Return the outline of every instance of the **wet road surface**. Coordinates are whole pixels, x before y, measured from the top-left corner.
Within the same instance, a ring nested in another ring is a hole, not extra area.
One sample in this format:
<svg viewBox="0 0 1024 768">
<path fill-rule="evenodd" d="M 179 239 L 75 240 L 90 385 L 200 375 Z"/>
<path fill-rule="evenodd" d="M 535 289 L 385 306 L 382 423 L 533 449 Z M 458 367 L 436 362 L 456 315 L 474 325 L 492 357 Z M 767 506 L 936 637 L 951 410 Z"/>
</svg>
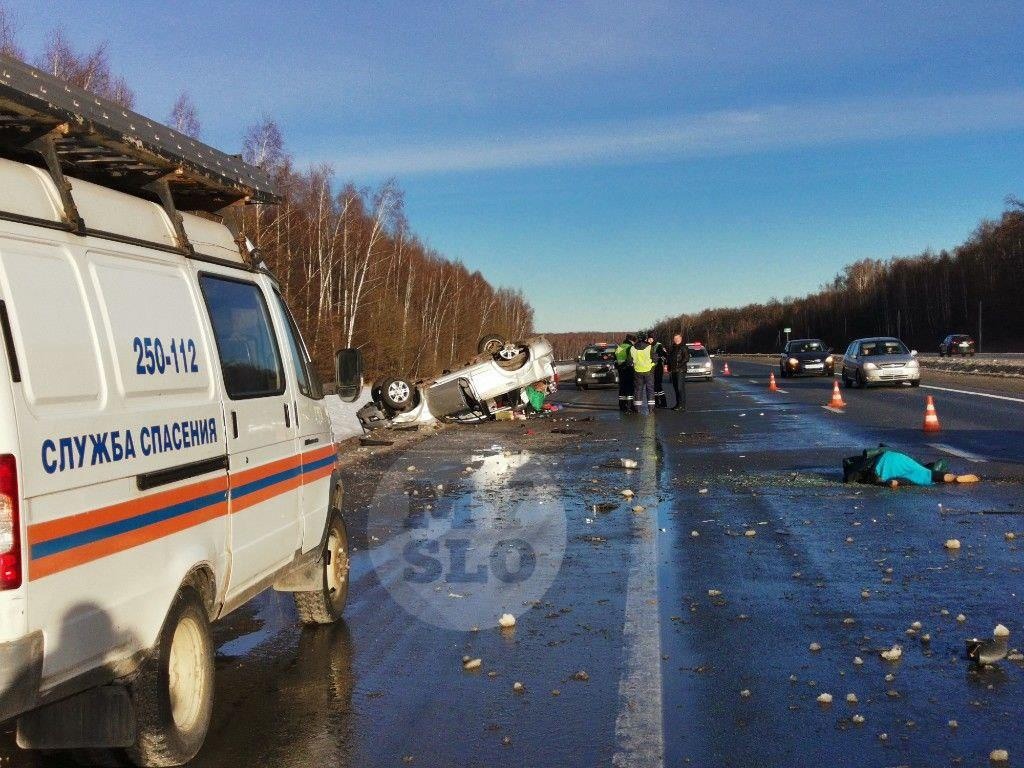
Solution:
<svg viewBox="0 0 1024 768">
<path fill-rule="evenodd" d="M 217 693 L 212 730 L 195 766 L 708 765 L 757 766 L 986 764 L 991 749 L 1009 749 L 1012 765 L 1024 758 L 1022 664 L 1010 661 L 979 673 L 962 658 L 964 638 L 989 635 L 999 621 L 1011 628 L 1011 647 L 1024 646 L 1021 592 L 1024 548 L 1024 402 L 951 392 L 946 379 L 929 379 L 945 390 L 844 390 L 845 411 L 827 411 L 830 379 L 780 380 L 783 393 L 766 392 L 767 365 L 730 360 L 733 377 L 688 385 L 689 412 L 620 417 L 614 390 L 558 393 L 567 408 L 554 419 L 456 428 L 347 472 L 346 516 L 355 551 L 346 622 L 330 629 L 299 629 L 289 596 L 269 592 L 217 625 Z M 890 490 L 841 484 L 840 459 L 881 442 L 983 476 L 980 486 Z M 13 748 L 7 725 L 0 741 L 0 766 L 48 765 Z M 925 393 L 935 396 L 944 431 L 928 435 L 920 430 Z M 426 534 L 443 542 L 433 561 L 408 543 Z M 885 662 L 877 652 L 898 642 L 904 649 L 899 662 Z M 518 560 L 500 554 L 512 539 L 528 542 Z M 512 630 L 495 626 L 505 610 L 519 616 Z M 949 537 L 963 542 L 958 554 L 942 548 Z M 463 657 L 482 660 L 476 670 L 464 670 Z M 634 471 L 620 468 L 621 457 L 638 461 Z"/>
</svg>

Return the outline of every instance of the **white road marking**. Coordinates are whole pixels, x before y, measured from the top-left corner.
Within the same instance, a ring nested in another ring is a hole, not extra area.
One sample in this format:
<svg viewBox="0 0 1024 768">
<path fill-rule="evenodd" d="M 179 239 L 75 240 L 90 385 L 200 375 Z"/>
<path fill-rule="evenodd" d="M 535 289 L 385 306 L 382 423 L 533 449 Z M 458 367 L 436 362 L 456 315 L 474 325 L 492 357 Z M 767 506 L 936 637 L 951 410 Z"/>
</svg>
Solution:
<svg viewBox="0 0 1024 768">
<path fill-rule="evenodd" d="M 949 392 L 953 393 L 977 396 L 1000 400 L 1020 403 L 1024 403 L 1024 398 L 1020 398 L 981 392 L 957 389 L 922 384 L 920 387 L 926 389 Z"/>
<path fill-rule="evenodd" d="M 944 443 L 928 443 L 927 445 L 932 448 L 975 463 L 987 463 L 988 459 L 979 455 L 965 450 L 959 449 Z"/>
<path fill-rule="evenodd" d="M 845 414 L 845 410 L 841 408 L 836 407 L 829 405 L 823 405 L 822 408 L 831 412 L 839 414 Z"/>
<path fill-rule="evenodd" d="M 616 749 L 611 763 L 620 768 L 660 768 L 664 763 L 660 619 L 658 603 L 657 553 L 658 509 L 652 504 L 645 514 L 630 515 L 633 527 L 623 633 L 623 671 L 618 688 L 618 712 L 615 729 Z M 645 437 L 646 448 L 640 469 L 639 493 L 642 497 L 657 494 L 657 463 L 653 422 L 649 422 L 649 430 Z"/>
<path fill-rule="evenodd" d="M 752 379 L 748 379 L 749 382 L 756 385 L 761 383 L 760 381 Z"/>
</svg>

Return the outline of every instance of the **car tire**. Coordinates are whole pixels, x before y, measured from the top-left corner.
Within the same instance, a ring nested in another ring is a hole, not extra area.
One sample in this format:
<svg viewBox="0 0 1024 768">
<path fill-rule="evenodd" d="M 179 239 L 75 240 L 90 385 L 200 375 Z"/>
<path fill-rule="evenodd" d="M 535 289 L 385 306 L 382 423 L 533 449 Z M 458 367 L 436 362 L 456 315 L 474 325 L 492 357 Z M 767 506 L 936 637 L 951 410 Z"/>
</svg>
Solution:
<svg viewBox="0 0 1024 768">
<path fill-rule="evenodd" d="M 138 766 L 177 766 L 188 762 L 198 753 L 208 731 L 213 704 L 214 688 L 214 650 L 207 611 L 197 591 L 191 588 L 184 588 L 177 595 L 161 629 L 155 649 L 126 684 L 136 718 L 136 743 L 126 750 L 127 756 Z"/>
<path fill-rule="evenodd" d="M 844 371 L 841 375 L 842 382 L 844 387 L 848 389 L 852 387 L 852 383 L 850 379 Z"/>
<path fill-rule="evenodd" d="M 502 336 L 494 334 L 489 334 L 482 337 L 478 342 L 477 350 L 479 354 L 495 354 L 507 344 Z"/>
<path fill-rule="evenodd" d="M 322 585 L 320 589 L 306 592 L 295 592 L 293 595 L 299 620 L 303 625 L 323 625 L 332 624 L 341 619 L 347 599 L 350 561 L 347 529 L 339 513 L 333 512 L 328 527 L 328 534 L 322 559 Z"/>
<path fill-rule="evenodd" d="M 920 381 L 921 380 L 917 379 L 915 380 L 911 380 L 910 383 L 912 387 L 919 387 L 920 385 Z"/>
<path fill-rule="evenodd" d="M 863 376 L 862 372 L 858 371 L 856 377 L 856 385 L 858 389 L 866 389 L 867 383 Z"/>
<path fill-rule="evenodd" d="M 410 382 L 401 378 L 391 378 L 383 381 L 380 386 L 380 400 L 390 410 L 401 413 L 410 410 L 413 406 L 415 398 L 415 388 Z"/>
</svg>

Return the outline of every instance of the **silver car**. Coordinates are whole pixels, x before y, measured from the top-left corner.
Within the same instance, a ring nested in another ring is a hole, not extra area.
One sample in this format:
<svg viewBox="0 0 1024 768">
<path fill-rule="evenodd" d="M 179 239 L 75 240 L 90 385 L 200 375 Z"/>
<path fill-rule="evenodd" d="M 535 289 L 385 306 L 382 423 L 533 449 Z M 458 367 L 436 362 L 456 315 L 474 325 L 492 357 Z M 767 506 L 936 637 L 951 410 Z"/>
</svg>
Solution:
<svg viewBox="0 0 1024 768">
<path fill-rule="evenodd" d="M 436 420 L 452 422 L 478 422 L 492 417 L 499 411 L 508 410 L 522 402 L 522 389 L 539 381 L 547 381 L 550 392 L 555 389 L 552 346 L 544 337 L 534 337 L 521 342 L 507 342 L 496 336 L 486 336 L 480 341 L 478 354 L 462 368 L 445 373 L 433 380 L 414 382 L 401 378 L 385 379 L 372 389 L 373 404 L 362 409 L 359 414 L 360 421 L 369 429 L 387 424 L 428 424 Z"/>
<path fill-rule="evenodd" d="M 916 350 L 909 350 L 901 340 L 893 337 L 874 337 L 855 340 L 847 348 L 842 361 L 842 378 L 845 386 L 850 387 L 855 385 L 861 388 L 874 384 L 884 384 L 908 382 L 913 386 L 920 385 L 920 369 Z"/>
<path fill-rule="evenodd" d="M 701 343 L 691 343 L 687 345 L 690 357 L 687 363 L 686 376 L 686 380 L 698 380 L 711 381 L 713 377 L 713 365 L 711 357 L 708 350 Z"/>
</svg>

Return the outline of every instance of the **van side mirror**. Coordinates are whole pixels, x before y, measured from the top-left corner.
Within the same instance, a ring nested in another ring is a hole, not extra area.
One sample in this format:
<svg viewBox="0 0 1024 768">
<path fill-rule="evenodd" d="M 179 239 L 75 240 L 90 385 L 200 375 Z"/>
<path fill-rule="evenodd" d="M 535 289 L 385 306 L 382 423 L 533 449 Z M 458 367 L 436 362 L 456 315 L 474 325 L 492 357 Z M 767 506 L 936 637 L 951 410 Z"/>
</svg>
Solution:
<svg viewBox="0 0 1024 768">
<path fill-rule="evenodd" d="M 337 386 L 337 392 L 341 400 L 345 402 L 354 402 L 359 399 L 363 385 L 363 363 L 361 351 L 354 348 L 346 348 L 337 351 L 335 357 L 335 375 Z"/>
</svg>

